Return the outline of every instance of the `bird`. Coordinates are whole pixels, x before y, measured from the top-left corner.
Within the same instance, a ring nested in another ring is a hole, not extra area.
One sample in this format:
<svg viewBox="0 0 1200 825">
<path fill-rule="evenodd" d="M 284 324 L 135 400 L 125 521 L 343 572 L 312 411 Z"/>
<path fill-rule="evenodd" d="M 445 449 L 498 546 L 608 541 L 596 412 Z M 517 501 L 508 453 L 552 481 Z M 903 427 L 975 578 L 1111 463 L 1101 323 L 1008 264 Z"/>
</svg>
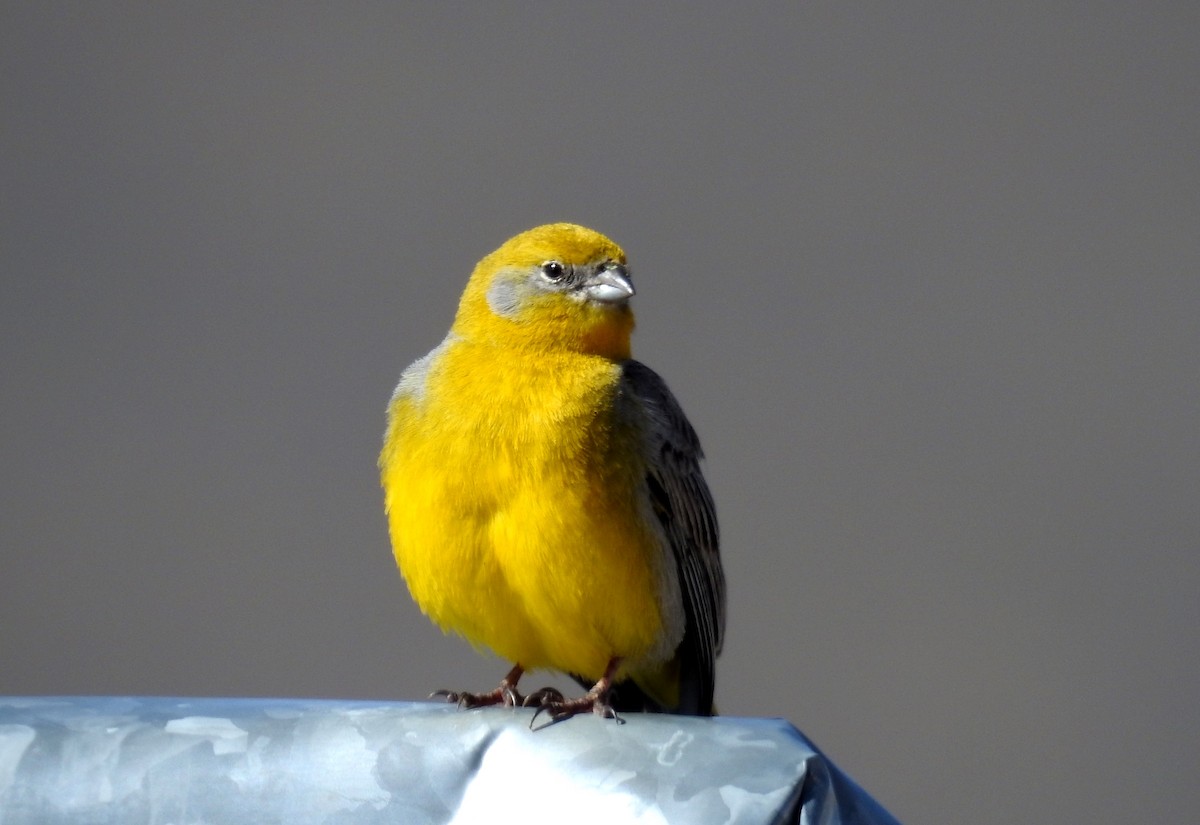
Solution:
<svg viewBox="0 0 1200 825">
<path fill-rule="evenodd" d="M 513 664 L 496 689 L 479 693 L 439 691 L 435 694 L 465 706 L 534 706 L 554 723 L 585 712 L 623 722 L 622 713 L 639 711 L 714 716 L 715 663 L 724 639 L 726 599 L 715 506 L 699 465 L 703 457 L 697 434 L 660 375 L 631 357 L 633 279 L 622 247 L 595 230 L 571 223 L 552 223 L 521 232 L 481 259 L 469 276 L 449 332 L 434 349 L 405 368 L 390 399 L 379 466 L 392 553 L 414 601 L 435 624 Z M 551 687 L 522 696 L 517 684 L 526 671 L 565 672 L 587 691 L 571 699 Z"/>
</svg>

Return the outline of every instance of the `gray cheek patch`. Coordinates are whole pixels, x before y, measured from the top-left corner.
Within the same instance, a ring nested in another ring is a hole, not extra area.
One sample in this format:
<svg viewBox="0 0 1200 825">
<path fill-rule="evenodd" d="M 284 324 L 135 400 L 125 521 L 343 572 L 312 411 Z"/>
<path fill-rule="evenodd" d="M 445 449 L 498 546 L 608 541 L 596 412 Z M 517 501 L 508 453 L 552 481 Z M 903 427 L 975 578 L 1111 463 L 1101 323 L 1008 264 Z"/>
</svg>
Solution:
<svg viewBox="0 0 1200 825">
<path fill-rule="evenodd" d="M 514 319 L 520 307 L 521 300 L 520 289 L 520 281 L 511 278 L 495 277 L 489 286 L 486 295 L 488 304 L 493 313 L 502 317 Z"/>
</svg>

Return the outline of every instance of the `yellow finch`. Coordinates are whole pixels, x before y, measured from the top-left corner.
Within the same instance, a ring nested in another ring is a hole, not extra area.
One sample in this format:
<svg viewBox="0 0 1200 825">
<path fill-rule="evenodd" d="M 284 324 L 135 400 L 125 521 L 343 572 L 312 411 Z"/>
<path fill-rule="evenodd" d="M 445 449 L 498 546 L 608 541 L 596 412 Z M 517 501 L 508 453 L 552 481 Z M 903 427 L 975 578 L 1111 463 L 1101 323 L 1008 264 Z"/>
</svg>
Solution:
<svg viewBox="0 0 1200 825">
<path fill-rule="evenodd" d="M 698 465 L 702 455 L 696 434 L 660 376 L 630 357 L 632 283 L 623 250 L 599 232 L 562 222 L 538 227 L 516 236 L 479 262 L 465 287 L 451 331 L 440 345 L 405 369 L 389 404 L 384 446 L 379 461 L 394 555 L 415 601 L 433 621 L 515 664 L 496 690 L 480 694 L 443 694 L 464 704 L 537 704 L 557 720 L 587 710 L 615 719 L 621 710 L 647 710 L 702 715 L 713 714 L 714 662 L 723 642 L 725 599 L 714 505 Z M 524 670 L 562 670 L 591 690 L 571 700 L 550 688 L 523 698 L 516 685 Z"/>
</svg>

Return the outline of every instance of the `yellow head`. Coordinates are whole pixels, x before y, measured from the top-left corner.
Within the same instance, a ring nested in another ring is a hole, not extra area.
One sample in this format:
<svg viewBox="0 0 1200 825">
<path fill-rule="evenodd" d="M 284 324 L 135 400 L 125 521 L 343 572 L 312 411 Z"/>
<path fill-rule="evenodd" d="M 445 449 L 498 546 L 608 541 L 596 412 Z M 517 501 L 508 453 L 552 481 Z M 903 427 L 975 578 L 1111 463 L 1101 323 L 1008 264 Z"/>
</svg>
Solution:
<svg viewBox="0 0 1200 825">
<path fill-rule="evenodd" d="M 561 223 L 537 227 L 515 236 L 477 264 L 461 300 L 452 331 L 464 339 L 525 348 L 579 352 L 619 359 L 628 358 L 634 319 L 628 300 L 634 294 L 622 249 L 602 234 L 575 224 Z"/>
</svg>

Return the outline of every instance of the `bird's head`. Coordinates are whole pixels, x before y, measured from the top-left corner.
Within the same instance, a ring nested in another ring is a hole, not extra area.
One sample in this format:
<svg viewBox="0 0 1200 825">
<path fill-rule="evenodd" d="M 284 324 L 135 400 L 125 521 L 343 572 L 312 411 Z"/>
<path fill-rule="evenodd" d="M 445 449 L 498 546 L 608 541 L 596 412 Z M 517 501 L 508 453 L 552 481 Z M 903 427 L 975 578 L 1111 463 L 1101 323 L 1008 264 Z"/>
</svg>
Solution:
<svg viewBox="0 0 1200 825">
<path fill-rule="evenodd" d="M 538 349 L 578 351 L 618 359 L 628 358 L 634 319 L 628 300 L 634 293 L 623 250 L 608 238 L 592 230 L 574 224 L 562 223 L 539 226 L 513 237 L 478 263 L 463 294 L 453 330 L 464 338 Z"/>
</svg>

